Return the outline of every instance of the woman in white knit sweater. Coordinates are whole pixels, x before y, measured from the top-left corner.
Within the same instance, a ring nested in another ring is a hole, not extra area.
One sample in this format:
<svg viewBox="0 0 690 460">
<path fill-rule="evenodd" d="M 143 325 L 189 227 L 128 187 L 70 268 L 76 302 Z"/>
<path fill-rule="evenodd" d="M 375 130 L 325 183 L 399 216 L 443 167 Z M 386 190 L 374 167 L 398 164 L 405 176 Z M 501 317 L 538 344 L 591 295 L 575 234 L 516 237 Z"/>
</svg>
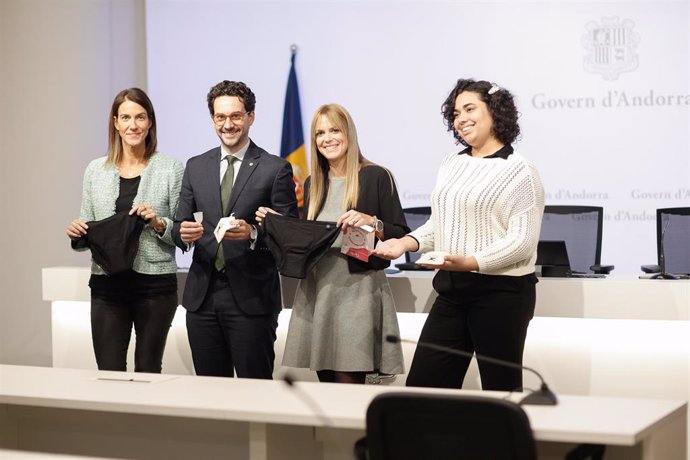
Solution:
<svg viewBox="0 0 690 460">
<path fill-rule="evenodd" d="M 442 162 L 431 198 L 432 217 L 422 227 L 400 239 L 388 240 L 375 254 L 392 260 L 407 251 L 431 252 L 432 258 L 428 267 L 438 269 L 433 281 L 438 296 L 429 314 L 419 340 L 521 364 L 528 325 L 534 313 L 536 279 L 534 268 L 544 204 L 544 193 L 538 172 L 527 160 L 513 149 L 512 144 L 519 134 L 518 115 L 512 95 L 506 90 L 490 82 L 460 79 L 443 104 L 442 110 L 448 129 L 466 149 L 447 156 Z M 470 362 L 468 358 L 418 347 L 407 380 L 407 386 L 460 388 Z M 522 388 L 522 373 L 517 370 L 480 361 L 478 363 L 483 388 L 489 390 L 518 390 Z"/>
</svg>

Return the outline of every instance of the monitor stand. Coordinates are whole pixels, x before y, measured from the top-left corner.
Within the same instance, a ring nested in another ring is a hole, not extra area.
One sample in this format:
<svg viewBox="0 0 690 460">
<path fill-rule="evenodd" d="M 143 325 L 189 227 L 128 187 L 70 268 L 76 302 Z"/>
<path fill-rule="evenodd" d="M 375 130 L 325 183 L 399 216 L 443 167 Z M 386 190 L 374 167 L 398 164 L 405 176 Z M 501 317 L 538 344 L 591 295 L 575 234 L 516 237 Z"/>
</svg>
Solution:
<svg viewBox="0 0 690 460">
<path fill-rule="evenodd" d="M 571 272 L 570 267 L 566 266 L 559 266 L 543 265 L 541 268 L 541 277 L 569 277 Z"/>
</svg>

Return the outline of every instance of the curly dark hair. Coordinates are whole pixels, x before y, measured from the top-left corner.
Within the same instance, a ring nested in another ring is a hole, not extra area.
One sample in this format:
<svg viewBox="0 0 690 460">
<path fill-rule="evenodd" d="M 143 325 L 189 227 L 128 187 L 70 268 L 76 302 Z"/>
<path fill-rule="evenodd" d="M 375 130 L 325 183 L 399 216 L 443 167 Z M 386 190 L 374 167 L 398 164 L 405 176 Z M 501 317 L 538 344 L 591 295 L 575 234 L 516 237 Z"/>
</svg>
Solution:
<svg viewBox="0 0 690 460">
<path fill-rule="evenodd" d="M 487 81 L 476 81 L 472 79 L 459 79 L 442 105 L 442 112 L 448 131 L 452 132 L 458 143 L 468 146 L 456 130 L 454 124 L 455 101 L 458 95 L 466 91 L 473 92 L 479 95 L 480 100 L 486 104 L 493 120 L 492 133 L 500 142 L 506 145 L 511 144 L 516 140 L 520 133 L 520 128 L 518 122 L 519 113 L 516 108 L 512 94 L 507 90 Z M 489 90 L 494 86 L 498 89 L 489 95 Z"/>
<path fill-rule="evenodd" d="M 224 96 L 234 96 L 239 98 L 242 102 L 247 113 L 254 112 L 255 108 L 256 100 L 255 96 L 251 89 L 243 82 L 239 82 L 224 80 L 211 88 L 207 96 L 208 107 L 211 115 L 214 115 L 214 102 L 217 97 Z"/>
</svg>

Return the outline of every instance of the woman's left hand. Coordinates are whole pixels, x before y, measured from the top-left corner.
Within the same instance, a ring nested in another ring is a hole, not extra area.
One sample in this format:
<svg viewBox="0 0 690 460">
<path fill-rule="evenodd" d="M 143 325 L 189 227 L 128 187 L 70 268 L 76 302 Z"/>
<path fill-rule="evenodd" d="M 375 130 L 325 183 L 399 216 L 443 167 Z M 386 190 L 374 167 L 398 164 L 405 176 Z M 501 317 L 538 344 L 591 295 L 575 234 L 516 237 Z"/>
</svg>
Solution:
<svg viewBox="0 0 690 460">
<path fill-rule="evenodd" d="M 360 227 L 364 225 L 368 225 L 373 228 L 374 226 L 374 219 L 373 217 L 355 210 L 349 210 L 339 217 L 337 221 L 337 225 L 341 226 L 342 231 L 345 231 L 349 226 L 356 227 Z"/>
<path fill-rule="evenodd" d="M 164 219 L 158 217 L 153 207 L 148 204 L 141 204 L 137 205 L 134 205 L 128 214 L 131 215 L 136 214 L 146 221 L 149 226 L 153 228 L 155 232 L 161 233 L 165 230 L 166 224 Z"/>
</svg>

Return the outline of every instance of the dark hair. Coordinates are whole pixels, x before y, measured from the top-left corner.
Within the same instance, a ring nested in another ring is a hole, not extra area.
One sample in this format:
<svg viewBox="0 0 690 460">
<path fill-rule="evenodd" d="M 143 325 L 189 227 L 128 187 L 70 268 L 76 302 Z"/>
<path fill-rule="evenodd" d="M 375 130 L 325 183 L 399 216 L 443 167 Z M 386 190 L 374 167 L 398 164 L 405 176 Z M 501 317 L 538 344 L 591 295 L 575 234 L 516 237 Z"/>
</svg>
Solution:
<svg viewBox="0 0 690 460">
<path fill-rule="evenodd" d="M 454 124 L 455 101 L 459 94 L 466 91 L 473 92 L 479 95 L 480 100 L 486 104 L 493 120 L 492 133 L 500 142 L 507 145 L 513 143 L 520 134 L 520 128 L 518 122 L 519 113 L 516 108 L 512 94 L 506 89 L 487 81 L 477 81 L 470 79 L 459 79 L 442 105 L 442 112 L 448 131 L 452 132 L 458 143 L 468 146 L 456 130 Z"/>
<path fill-rule="evenodd" d="M 211 88 L 207 96 L 208 107 L 211 115 L 214 115 L 214 102 L 217 97 L 224 96 L 234 96 L 239 98 L 242 102 L 247 113 L 254 112 L 256 100 L 255 96 L 251 89 L 243 82 L 239 82 L 224 80 Z"/>
<path fill-rule="evenodd" d="M 107 161 L 111 163 L 118 164 L 121 159 L 122 153 L 122 141 L 119 133 L 115 126 L 115 120 L 118 116 L 119 107 L 123 103 L 128 100 L 136 103 L 142 106 L 146 111 L 148 117 L 151 122 L 151 126 L 145 139 L 145 150 L 144 155 L 147 159 L 151 157 L 156 150 L 157 146 L 157 128 L 155 112 L 151 100 L 142 89 L 134 87 L 120 91 L 114 99 L 110 113 L 109 120 L 109 143 L 107 157 Z"/>
</svg>

